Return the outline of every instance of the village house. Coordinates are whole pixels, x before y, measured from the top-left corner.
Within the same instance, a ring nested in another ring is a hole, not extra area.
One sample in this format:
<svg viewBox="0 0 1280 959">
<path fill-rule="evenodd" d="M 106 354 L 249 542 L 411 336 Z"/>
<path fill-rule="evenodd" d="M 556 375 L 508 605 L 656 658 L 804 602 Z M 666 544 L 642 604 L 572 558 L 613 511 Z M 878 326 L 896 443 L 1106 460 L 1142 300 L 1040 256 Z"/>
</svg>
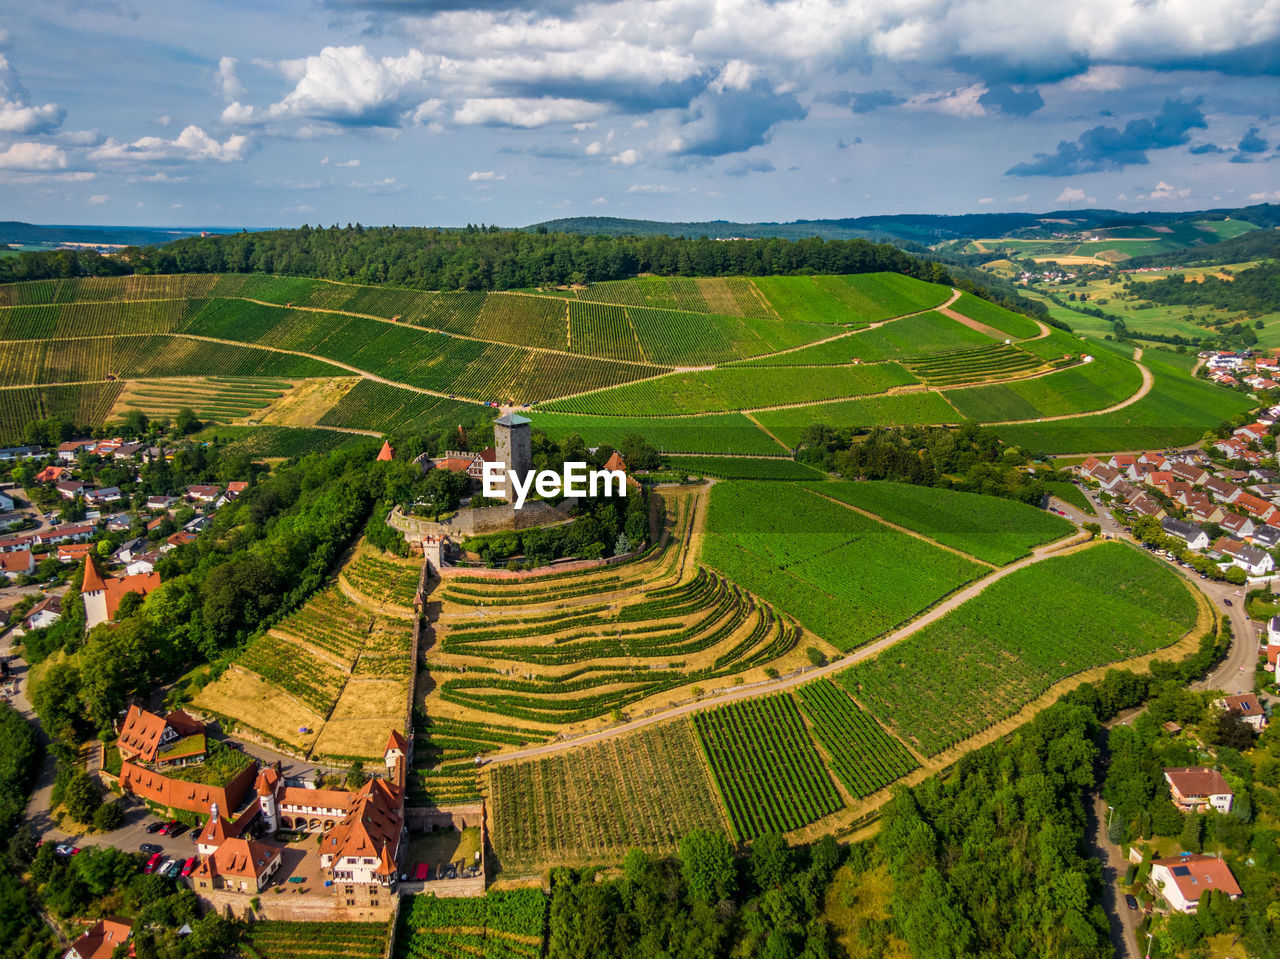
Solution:
<svg viewBox="0 0 1280 959">
<path fill-rule="evenodd" d="M 98 921 L 72 942 L 63 959 L 111 959 L 117 948 L 128 941 L 132 933 L 132 925 L 129 921 L 115 917 L 109 917 Z"/>
<path fill-rule="evenodd" d="M 1231 503 L 1242 491 L 1237 485 L 1217 476 L 1211 476 L 1202 484 L 1205 490 L 1218 500 L 1225 503 Z"/>
<path fill-rule="evenodd" d="M 62 498 L 68 500 L 74 500 L 90 489 L 89 485 L 79 480 L 58 481 L 54 487 Z"/>
<path fill-rule="evenodd" d="M 113 453 L 113 458 L 118 461 L 126 461 L 142 453 L 146 448 L 146 443 L 128 442 L 116 448 Z"/>
<path fill-rule="evenodd" d="M 1280 517 L 1280 510 L 1274 505 L 1251 494 L 1242 492 L 1236 498 L 1232 505 L 1245 510 L 1253 516 L 1269 524 L 1273 518 Z"/>
<path fill-rule="evenodd" d="M 0 530 L 7 530 L 15 528 L 22 525 L 26 520 L 26 515 L 20 512 L 4 512 L 0 514 Z"/>
<path fill-rule="evenodd" d="M 203 485 L 193 485 L 186 488 L 186 498 L 192 502 L 207 503 L 213 503 L 221 496 L 222 490 L 221 486 Z"/>
<path fill-rule="evenodd" d="M 48 596 L 33 607 L 24 620 L 24 625 L 27 630 L 46 628 L 54 624 L 61 617 L 62 611 L 61 596 Z"/>
<path fill-rule="evenodd" d="M 1215 707 L 1249 725 L 1259 732 L 1266 728 L 1268 721 L 1266 713 L 1256 694 L 1248 694 L 1227 696 L 1214 702 Z"/>
<path fill-rule="evenodd" d="M 1232 435 L 1247 443 L 1252 442 L 1261 443 L 1269 434 L 1268 426 L 1256 422 L 1234 430 Z"/>
<path fill-rule="evenodd" d="M 1202 485 L 1210 475 L 1202 468 L 1189 462 L 1181 461 L 1175 461 L 1170 464 L 1169 471 L 1179 480 L 1195 485 Z"/>
<path fill-rule="evenodd" d="M 0 553 L 0 573 L 11 579 L 24 575 L 31 575 L 35 569 L 34 555 L 28 550 L 17 551 Z"/>
<path fill-rule="evenodd" d="M 183 766 L 202 761 L 207 753 L 207 743 L 204 725 L 180 710 L 161 717 L 132 704 L 119 730 L 116 744 L 122 759 L 133 762 L 141 762 L 160 766 Z"/>
<path fill-rule="evenodd" d="M 52 545 L 68 542 L 81 542 L 92 538 L 96 528 L 94 523 L 81 523 L 79 524 L 68 524 L 49 530 L 36 533 L 33 538 L 36 543 L 44 545 Z"/>
<path fill-rule="evenodd" d="M 80 440 L 74 440 L 62 443 L 57 447 L 57 455 L 59 459 L 65 462 L 74 462 L 79 454 L 83 451 L 93 446 L 93 440 L 89 439 L 82 439 Z"/>
<path fill-rule="evenodd" d="M 229 501 L 234 501 L 248 489 L 249 483 L 245 481 L 232 481 L 227 484 L 225 498 Z"/>
<path fill-rule="evenodd" d="M 65 475 L 70 472 L 65 468 L 60 466 L 46 466 L 35 474 L 34 481 L 41 484 L 48 484 L 57 482 Z"/>
<path fill-rule="evenodd" d="M 140 555 L 136 555 L 125 564 L 125 572 L 127 576 L 134 576 L 152 573 L 160 559 L 160 554 L 158 550 L 152 550 Z"/>
<path fill-rule="evenodd" d="M 1203 550 L 1209 546 L 1209 539 L 1206 533 L 1198 527 L 1190 523 L 1174 519 L 1166 518 L 1161 521 L 1161 527 L 1165 534 L 1183 540 L 1191 550 Z"/>
<path fill-rule="evenodd" d="M 1263 524 L 1255 526 L 1251 537 L 1254 544 L 1266 549 L 1273 549 L 1280 545 L 1280 527 Z"/>
<path fill-rule="evenodd" d="M 1208 892 L 1220 891 L 1232 900 L 1241 896 L 1241 890 L 1227 864 L 1214 856 L 1184 853 L 1180 856 L 1153 860 L 1151 864 L 1150 883 L 1153 889 L 1167 901 L 1171 909 L 1188 914 L 1196 913 L 1201 896 Z"/>
<path fill-rule="evenodd" d="M 1246 539 L 1252 536 L 1256 526 L 1250 518 L 1233 512 L 1225 512 L 1218 521 L 1219 525 L 1225 530 L 1237 538 Z"/>
<path fill-rule="evenodd" d="M 1234 795 L 1229 785 L 1218 771 L 1207 767 L 1176 767 L 1163 769 L 1164 776 L 1170 787 L 1172 801 L 1179 810 L 1185 812 L 1203 812 L 1210 808 L 1224 814 L 1230 812 Z"/>
<path fill-rule="evenodd" d="M 36 544 L 35 536 L 29 535 L 27 536 L 17 536 L 0 538 L 0 552 L 11 552 L 25 549 L 29 549 Z"/>
<path fill-rule="evenodd" d="M 125 595 L 132 593 L 145 595 L 161 586 L 160 574 L 151 573 L 103 579 L 97 570 L 91 557 L 86 557 L 81 592 L 84 604 L 86 623 L 86 631 L 101 623 L 114 620 L 121 601 Z"/>
<path fill-rule="evenodd" d="M 58 545 L 53 552 L 59 562 L 68 563 L 80 563 L 95 549 L 92 543 L 67 543 Z"/>
<path fill-rule="evenodd" d="M 148 496 L 146 503 L 147 510 L 168 510 L 180 501 L 178 497 L 174 496 L 158 495 Z"/>
<path fill-rule="evenodd" d="M 1147 493 L 1141 493 L 1129 503 L 1130 507 L 1141 515 L 1163 520 L 1166 514 L 1160 503 L 1154 497 Z"/>
<path fill-rule="evenodd" d="M 102 505 L 116 502 L 120 502 L 123 498 L 123 494 L 119 487 L 112 486 L 100 489 L 93 489 L 87 490 L 84 494 L 85 503 L 96 505 Z"/>
<path fill-rule="evenodd" d="M 0 491 L 0 513 L 7 513 L 13 510 L 15 504 L 14 499 L 9 488 Z"/>
<path fill-rule="evenodd" d="M 264 889 L 282 862 L 280 851 L 277 847 L 238 837 L 225 839 L 212 853 L 202 857 L 190 876 L 191 885 L 195 891 L 220 889 L 255 895 Z"/>
</svg>

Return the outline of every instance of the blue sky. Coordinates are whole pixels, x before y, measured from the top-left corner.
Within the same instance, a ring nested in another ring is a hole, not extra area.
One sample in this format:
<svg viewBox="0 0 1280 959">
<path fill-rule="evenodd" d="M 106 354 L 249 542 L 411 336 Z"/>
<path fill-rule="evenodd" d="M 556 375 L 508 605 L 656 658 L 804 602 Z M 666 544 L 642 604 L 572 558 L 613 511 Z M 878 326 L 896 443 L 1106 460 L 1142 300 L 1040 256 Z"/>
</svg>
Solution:
<svg viewBox="0 0 1280 959">
<path fill-rule="evenodd" d="M 1270 115 L 1280 90 L 1280 0 L 1086 0 L 1056 5 L 1018 0 L 625 0 L 583 3 L 567 0 L 277 0 L 268 3 L 123 0 L 46 0 L 0 18 L 0 218 L 49 223 L 262 226 L 342 222 L 460 225 L 471 221 L 521 225 L 560 216 L 597 215 L 667 219 L 788 220 L 888 213 L 1035 210 L 1087 205 L 1125 209 L 1188 209 L 1280 200 L 1280 119 Z"/>
</svg>

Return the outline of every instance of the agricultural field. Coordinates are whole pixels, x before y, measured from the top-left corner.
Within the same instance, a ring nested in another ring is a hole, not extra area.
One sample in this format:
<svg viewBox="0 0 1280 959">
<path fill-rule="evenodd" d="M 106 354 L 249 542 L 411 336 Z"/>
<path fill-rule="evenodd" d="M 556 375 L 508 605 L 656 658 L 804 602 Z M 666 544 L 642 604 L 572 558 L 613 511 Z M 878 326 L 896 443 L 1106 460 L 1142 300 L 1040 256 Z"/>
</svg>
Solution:
<svg viewBox="0 0 1280 959">
<path fill-rule="evenodd" d="M 1025 339 L 1037 336 L 1042 332 L 1037 323 L 1029 318 L 1012 312 L 995 304 L 968 293 L 962 293 L 958 300 L 951 306 L 950 310 L 994 329 L 1014 339 Z"/>
<path fill-rule="evenodd" d="M 842 428 L 866 427 L 881 425 L 957 424 L 964 418 L 937 392 L 922 390 L 761 411 L 752 414 L 753 420 L 775 437 L 789 450 L 799 445 L 804 428 L 816 422 Z"/>
<path fill-rule="evenodd" d="M 483 774 L 487 784 L 492 846 L 504 869 L 516 873 L 541 870 L 548 863 L 618 862 L 632 846 L 658 853 L 672 853 L 679 838 L 696 829 L 725 830 L 725 818 L 691 724 L 685 719 L 651 726 L 637 732 L 539 758 L 489 765 Z"/>
<path fill-rule="evenodd" d="M 848 792 L 856 799 L 869 796 L 917 768 L 919 764 L 909 751 L 855 704 L 844 691 L 828 680 L 823 679 L 801 686 L 795 694 L 818 742 L 827 755 L 829 766 Z"/>
<path fill-rule="evenodd" d="M 22 442 L 26 425 L 36 420 L 50 418 L 63 418 L 79 426 L 95 425 L 104 421 L 123 388 L 123 384 L 107 382 L 64 386 L 36 386 L 0 390 L 0 444 L 16 444 Z"/>
<path fill-rule="evenodd" d="M 950 298 L 952 292 L 946 287 L 891 273 L 874 273 L 845 276 L 769 277 L 754 277 L 752 282 L 780 318 L 847 325 L 862 325 L 939 306 Z"/>
<path fill-rule="evenodd" d="M 880 481 L 829 482 L 807 486 L 815 493 L 847 503 L 988 563 L 1003 565 L 1028 555 L 1033 548 L 1073 534 L 1075 527 L 1069 521 L 1032 506 L 1007 499 L 952 490 Z"/>
<path fill-rule="evenodd" d="M 196 704 L 226 718 L 267 740 L 313 755 L 345 760 L 378 758 L 391 728 L 403 729 L 408 703 L 408 687 L 413 668 L 410 655 L 412 626 L 404 620 L 378 614 L 350 600 L 336 584 L 316 592 L 303 607 L 251 641 L 236 655 L 231 669 L 200 692 Z M 277 708 L 282 701 L 292 701 L 293 707 Z"/>
<path fill-rule="evenodd" d="M 1196 624 L 1196 600 L 1178 574 L 1135 548 L 1117 542 L 1105 542 L 1016 570 L 950 613 L 876 656 L 839 674 L 842 685 L 898 736 L 929 757 L 1011 716 L 1055 683 L 1083 670 L 1139 656 L 1172 645 Z"/>
<path fill-rule="evenodd" d="M 437 898 L 432 892 L 408 897 L 401 904 L 393 959 L 456 959 L 462 955 L 488 959 L 537 959 L 542 953 L 547 931 L 548 900 L 540 888 L 505 891 L 489 891 L 482 897 L 460 898 Z"/>
<path fill-rule="evenodd" d="M 789 459 L 777 458 L 749 458 L 668 456 L 665 461 L 670 470 L 696 476 L 710 476 L 725 479 L 776 480 L 819 480 L 824 475 L 816 469 Z"/>
<path fill-rule="evenodd" d="M 473 403 L 446 399 L 362 378 L 331 408 L 317 421 L 318 425 L 376 431 L 385 433 L 402 432 L 422 432 L 446 424 L 452 426 L 484 416 L 484 408 Z"/>
<path fill-rule="evenodd" d="M 1003 440 L 1035 452 L 1066 454 L 1163 448 L 1194 443 L 1224 421 L 1254 408 L 1255 404 L 1242 394 L 1189 376 L 1195 358 L 1148 348 L 1143 353 L 1142 362 L 1154 375 L 1154 387 L 1148 395 L 1122 410 L 1096 416 L 1083 416 L 1042 424 L 1023 424 L 998 427 L 998 433 Z"/>
<path fill-rule="evenodd" d="M 308 922 L 267 920 L 254 922 L 238 945 L 241 954 L 248 959 L 290 959 L 301 956 L 311 959 L 382 959 L 386 951 L 390 929 L 387 923 L 330 922 L 324 921 Z"/>
<path fill-rule="evenodd" d="M 600 415 L 635 416 L 659 416 L 709 412 L 729 412 L 794 403 L 877 394 L 918 381 L 896 362 L 864 365 L 807 369 L 803 371 L 780 367 L 766 368 L 733 367 L 674 374 L 546 404 L 547 410 Z"/>
<path fill-rule="evenodd" d="M 898 626 L 959 587 L 985 574 L 989 569 L 824 498 L 802 486 L 732 482 L 717 484 L 712 490 L 701 559 L 770 603 L 786 610 L 805 627 L 841 651 L 848 651 Z"/>
<path fill-rule="evenodd" d="M 1045 362 L 1032 354 L 1011 345 L 1000 344 L 972 349 L 944 352 L 906 363 L 907 368 L 916 376 L 929 385 L 936 387 L 951 386 L 1032 375 L 1045 367 Z"/>
<path fill-rule="evenodd" d="M 412 616 L 423 564 L 421 557 L 403 558 L 392 555 L 362 540 L 358 545 L 352 559 L 343 568 L 340 577 L 345 586 L 379 611 L 407 617 Z"/>
<path fill-rule="evenodd" d="M 377 443 L 369 436 L 329 429 L 265 425 L 256 427 L 240 426 L 214 426 L 197 435 L 203 439 L 214 437 L 230 441 L 228 448 L 233 452 L 243 451 L 253 458 L 271 459 L 276 458 L 287 459 L 304 456 L 310 453 L 327 453 L 338 449 L 372 444 L 371 455 L 376 454 Z"/>
<path fill-rule="evenodd" d="M 606 444 L 617 446 L 628 435 L 639 435 L 661 452 L 778 456 L 787 452 L 747 417 L 738 413 L 702 416 L 672 417 L 608 417 L 546 412 L 534 410 L 527 413 L 535 428 L 545 430 L 554 440 L 577 434 L 590 446 Z"/>
<path fill-rule="evenodd" d="M 788 832 L 815 821 L 839 809 L 844 804 L 806 730 L 798 707 L 793 697 L 784 694 L 752 699 L 693 715 L 693 721 L 717 787 L 732 822 L 734 834 L 739 841 L 747 841 L 771 832 Z"/>
<path fill-rule="evenodd" d="M 281 398 L 295 386 L 291 381 L 260 378 L 214 377 L 198 377 L 187 379 L 130 381 L 112 410 L 111 416 L 118 419 L 131 410 L 141 410 L 152 420 L 170 420 L 183 408 L 190 408 L 199 419 L 228 422 L 249 417 Z"/>
<path fill-rule="evenodd" d="M 1134 395 L 1142 386 L 1141 372 L 1135 364 L 1108 352 L 1098 352 L 1090 362 L 1027 380 L 950 390 L 945 393 L 946 399 L 966 417 L 984 422 L 996 422 L 1066 415 L 1108 408 Z"/>
</svg>

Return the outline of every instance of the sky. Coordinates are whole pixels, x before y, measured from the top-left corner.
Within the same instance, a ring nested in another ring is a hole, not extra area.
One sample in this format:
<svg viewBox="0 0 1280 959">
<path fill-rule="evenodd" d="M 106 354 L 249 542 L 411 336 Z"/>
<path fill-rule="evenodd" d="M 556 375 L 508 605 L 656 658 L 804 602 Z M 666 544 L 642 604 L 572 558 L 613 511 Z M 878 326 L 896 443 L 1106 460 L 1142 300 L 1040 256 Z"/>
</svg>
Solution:
<svg viewBox="0 0 1280 959">
<path fill-rule="evenodd" d="M 268 0 L 41 0 L 0 12 L 0 218 L 40 223 L 254 227 L 347 223 L 456 226 L 482 222 L 514 227 L 565 216 L 610 216 L 670 220 L 780 221 L 900 213 L 960 213 L 1065 209 L 1176 210 L 1280 201 L 1280 99 L 1280 0 L 998 0 Z"/>
</svg>

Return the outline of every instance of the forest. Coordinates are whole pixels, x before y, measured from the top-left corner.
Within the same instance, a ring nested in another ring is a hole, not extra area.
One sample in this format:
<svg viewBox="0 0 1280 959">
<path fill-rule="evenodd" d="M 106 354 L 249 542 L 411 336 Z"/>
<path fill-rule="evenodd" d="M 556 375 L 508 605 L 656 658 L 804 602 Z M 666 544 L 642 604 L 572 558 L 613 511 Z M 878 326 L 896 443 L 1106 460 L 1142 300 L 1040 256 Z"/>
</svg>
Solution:
<svg viewBox="0 0 1280 959">
<path fill-rule="evenodd" d="M 66 277 L 164 273 L 266 273 L 435 290 L 500 290 L 622 279 L 645 273 L 691 276 L 803 274 L 841 274 L 892 271 L 939 283 L 951 283 L 945 267 L 916 259 L 893 246 L 860 240 L 826 241 L 817 238 L 795 241 L 778 239 L 722 241 L 665 237 L 609 237 L 507 230 L 472 225 L 463 230 L 350 225 L 221 235 L 184 239 L 159 247 L 128 247 L 115 256 L 86 251 L 25 252 L 16 257 L 0 258 L 0 282 Z"/>
<path fill-rule="evenodd" d="M 1256 316 L 1271 313 L 1280 299 L 1280 264 L 1269 262 L 1235 273 L 1231 280 L 1215 276 L 1205 276 L 1201 282 L 1189 282 L 1179 273 L 1148 283 L 1128 285 L 1130 291 L 1153 303 L 1195 306 L 1205 305 Z"/>
</svg>

